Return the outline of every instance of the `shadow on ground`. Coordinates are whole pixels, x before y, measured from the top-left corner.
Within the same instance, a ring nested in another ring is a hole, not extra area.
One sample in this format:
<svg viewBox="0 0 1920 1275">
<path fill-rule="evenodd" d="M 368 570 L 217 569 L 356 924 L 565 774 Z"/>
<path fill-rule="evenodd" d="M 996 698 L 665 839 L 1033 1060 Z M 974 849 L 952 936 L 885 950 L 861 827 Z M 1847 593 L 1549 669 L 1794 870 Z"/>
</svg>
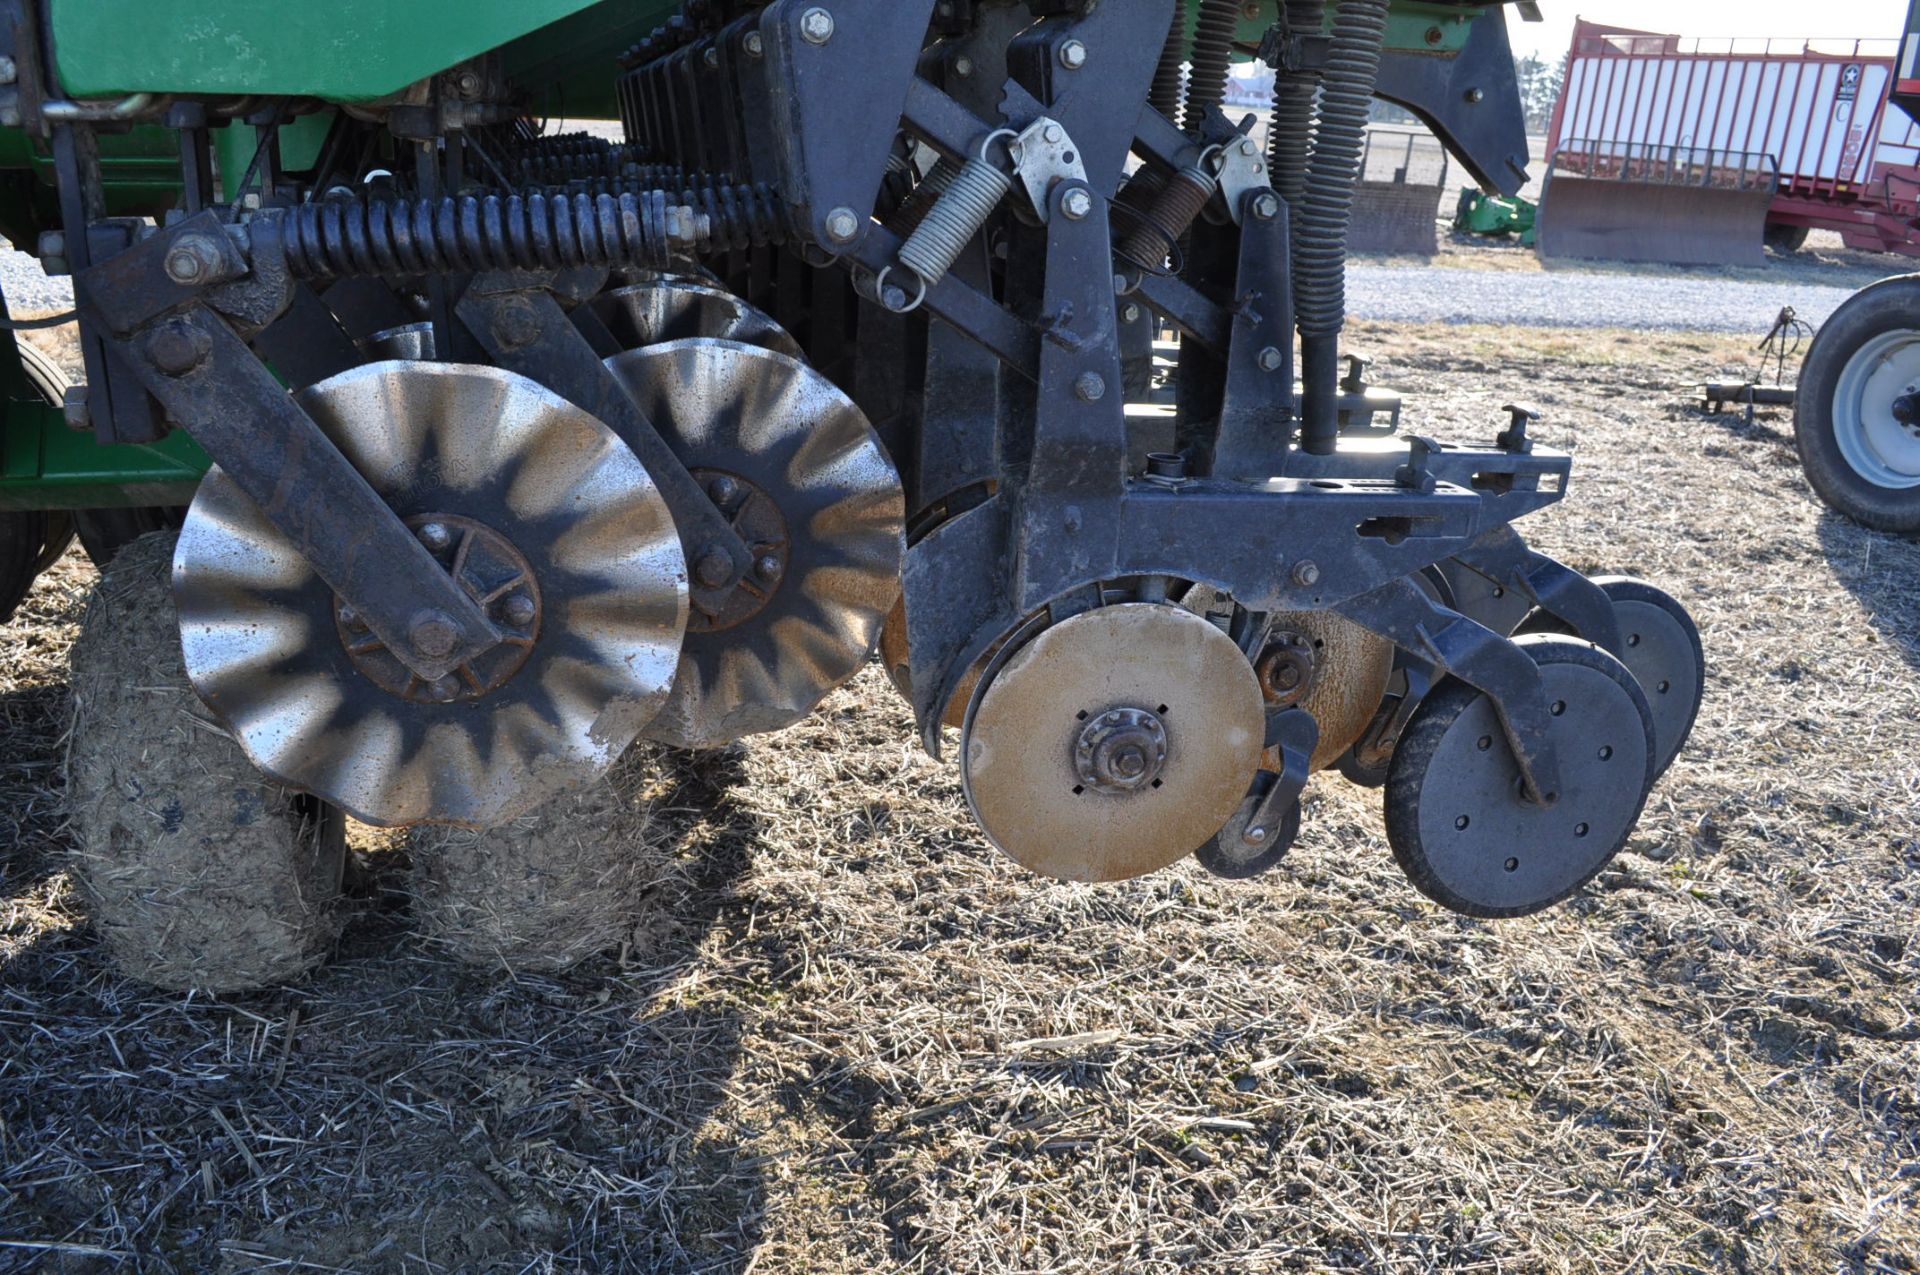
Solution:
<svg viewBox="0 0 1920 1275">
<path fill-rule="evenodd" d="M 151 994 L 109 973 L 50 854 L 14 848 L 4 853 L 9 904 L 69 914 L 0 961 L 0 1235 L 0 1270 L 482 1272 L 554 1269 L 742 1272 L 759 1242 L 763 1192 L 759 1170 L 709 1118 L 736 1071 L 742 1030 L 736 1009 L 704 999 L 688 972 L 699 948 L 733 911 L 733 889 L 759 840 L 759 824 L 731 798 L 742 767 L 737 754 L 668 757 L 652 803 L 668 837 L 695 863 L 676 929 L 642 956 L 611 957 L 558 978 L 473 970 L 428 953 L 407 929 L 400 854 L 375 854 L 364 901 L 333 962 L 302 984 L 262 995 L 215 1000 Z M 127 1129 L 142 1129 L 138 1154 L 128 1155 Z"/>
</svg>

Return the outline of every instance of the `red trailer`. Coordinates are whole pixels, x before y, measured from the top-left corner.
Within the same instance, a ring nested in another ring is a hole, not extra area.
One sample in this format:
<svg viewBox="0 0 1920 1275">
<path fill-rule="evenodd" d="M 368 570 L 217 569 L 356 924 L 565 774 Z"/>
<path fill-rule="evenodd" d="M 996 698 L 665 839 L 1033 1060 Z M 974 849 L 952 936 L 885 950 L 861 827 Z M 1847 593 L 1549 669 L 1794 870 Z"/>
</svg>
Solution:
<svg viewBox="0 0 1920 1275">
<path fill-rule="evenodd" d="M 1755 39 L 1695 40 L 1580 21 L 1568 59 L 1565 84 L 1551 124 L 1549 176 L 1540 233 L 1542 255 L 1717 264 L 1762 264 L 1765 244 L 1794 249 L 1812 228 L 1836 229 L 1850 247 L 1920 256 L 1920 126 L 1894 104 L 1897 57 L 1907 80 L 1920 80 L 1920 38 L 1830 43 Z"/>
</svg>

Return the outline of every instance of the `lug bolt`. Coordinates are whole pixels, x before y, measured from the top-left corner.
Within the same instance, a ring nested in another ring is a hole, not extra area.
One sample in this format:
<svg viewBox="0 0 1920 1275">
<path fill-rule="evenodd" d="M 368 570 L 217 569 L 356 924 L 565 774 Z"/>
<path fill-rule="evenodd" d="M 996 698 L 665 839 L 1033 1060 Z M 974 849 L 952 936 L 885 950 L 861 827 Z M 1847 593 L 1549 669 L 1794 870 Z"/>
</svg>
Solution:
<svg viewBox="0 0 1920 1275">
<path fill-rule="evenodd" d="M 453 620 L 441 612 L 429 611 L 416 618 L 409 632 L 409 640 L 416 651 L 431 658 L 440 658 L 452 653 L 459 641 L 459 630 Z"/>
<path fill-rule="evenodd" d="M 855 239 L 860 230 L 860 219 L 852 209 L 843 207 L 834 209 L 827 217 L 826 228 L 829 238 L 836 243 L 848 243 Z"/>
<path fill-rule="evenodd" d="M 1303 560 L 1294 567 L 1292 574 L 1292 578 L 1295 584 L 1301 587 L 1312 587 L 1318 583 L 1321 577 L 1321 573 L 1317 564 L 1310 560 Z"/>
<path fill-rule="evenodd" d="M 759 558 L 756 563 L 756 572 L 763 580 L 772 581 L 779 579 L 783 572 L 783 565 L 779 557 L 775 555 L 769 554 Z"/>
<path fill-rule="evenodd" d="M 443 703 L 452 701 L 459 692 L 459 682 L 453 675 L 447 675 L 430 684 L 428 688 L 429 698 L 436 702 Z"/>
<path fill-rule="evenodd" d="M 1091 213 L 1093 206 L 1092 196 L 1085 189 L 1078 188 L 1067 191 L 1062 201 L 1062 210 L 1068 218 L 1076 221 L 1084 219 Z"/>
<path fill-rule="evenodd" d="M 368 627 L 366 623 L 354 607 L 347 605 L 342 605 L 337 612 L 339 623 L 350 632 L 355 633 L 365 632 Z"/>
<path fill-rule="evenodd" d="M 1270 373 L 1280 370 L 1284 361 L 1284 357 L 1281 351 L 1276 347 L 1266 347 L 1259 352 L 1258 363 L 1262 370 Z"/>
<path fill-rule="evenodd" d="M 436 552 L 446 549 L 452 542 L 452 534 L 446 525 L 436 522 L 429 522 L 422 525 L 417 531 L 417 535 L 422 544 Z"/>
<path fill-rule="evenodd" d="M 734 576 L 732 559 L 725 550 L 717 546 L 710 548 L 703 553 L 696 564 L 696 578 L 703 587 L 717 589 L 731 582 Z"/>
<path fill-rule="evenodd" d="M 708 495 L 715 504 L 724 507 L 733 501 L 738 491 L 738 485 L 735 479 L 727 476 L 722 476 L 712 480 L 708 487 Z"/>
<path fill-rule="evenodd" d="M 1083 402 L 1092 403 L 1100 401 L 1106 395 L 1106 384 L 1103 377 L 1093 372 L 1088 372 L 1081 375 L 1075 382 L 1075 394 Z"/>
<path fill-rule="evenodd" d="M 1075 39 L 1066 42 L 1059 48 L 1059 60 L 1064 68 L 1077 71 L 1085 66 L 1088 60 L 1088 50 L 1082 41 Z"/>
<path fill-rule="evenodd" d="M 829 11 L 820 7 L 813 7 L 804 12 L 800 20 L 800 29 L 803 36 L 809 42 L 820 45 L 826 44 L 833 36 L 835 29 L 835 22 Z"/>
<path fill-rule="evenodd" d="M 533 598 L 526 594 L 514 594 L 507 599 L 504 606 L 504 615 L 508 622 L 516 626 L 525 626 L 533 621 L 537 612 L 537 605 Z"/>
</svg>

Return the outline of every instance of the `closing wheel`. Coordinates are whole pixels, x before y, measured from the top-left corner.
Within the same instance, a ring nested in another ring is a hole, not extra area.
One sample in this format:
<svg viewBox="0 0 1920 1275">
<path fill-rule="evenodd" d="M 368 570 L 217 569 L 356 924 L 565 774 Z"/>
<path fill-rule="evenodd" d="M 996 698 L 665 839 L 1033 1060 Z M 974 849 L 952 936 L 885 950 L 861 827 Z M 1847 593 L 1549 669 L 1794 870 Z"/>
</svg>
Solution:
<svg viewBox="0 0 1920 1275">
<path fill-rule="evenodd" d="M 804 362 L 804 355 L 797 341 L 769 315 L 721 288 L 680 278 L 662 278 L 609 291 L 595 298 L 591 306 L 623 348 L 634 349 L 676 340 L 700 338 L 732 341 L 767 349 Z"/>
<path fill-rule="evenodd" d="M 1269 771 L 1263 771 L 1256 776 L 1254 789 L 1218 833 L 1199 848 L 1196 858 L 1210 874 L 1225 880 L 1250 880 L 1274 868 L 1286 857 L 1299 833 L 1303 818 L 1302 806 L 1298 798 L 1289 804 L 1276 829 L 1255 841 L 1247 836 L 1248 826 L 1255 816 L 1262 800 L 1281 777 Z"/>
<path fill-rule="evenodd" d="M 1595 877 L 1626 844 L 1654 780 L 1654 731 L 1646 697 L 1628 668 L 1596 646 L 1563 636 L 1533 635 L 1516 640 L 1540 668 L 1561 775 L 1557 800 L 1548 806 L 1528 801 L 1492 699 L 1451 678 L 1426 697 L 1394 754 L 1386 789 L 1386 828 L 1395 857 L 1416 888 L 1439 904 L 1469 916 L 1496 918 L 1530 916 L 1570 896 Z"/>
<path fill-rule="evenodd" d="M 1235 643 L 1207 620 L 1174 606 L 1133 603 L 1099 608 L 1046 628 L 1010 656 L 977 693 L 962 734 L 962 777 L 971 809 L 993 842 L 1030 870 L 1063 880 L 1093 882 L 1126 880 L 1165 868 L 1198 849 L 1235 814 L 1252 783 L 1264 745 L 1265 707 L 1254 671 Z"/>
<path fill-rule="evenodd" d="M 425 684 L 384 648 L 229 476 L 217 468 L 205 479 L 180 536 L 174 571 L 182 645 L 193 684 L 264 771 L 383 827 L 430 822 L 489 828 L 601 774 L 625 749 L 667 696 L 687 615 L 684 560 L 668 509 L 643 467 L 606 426 L 532 382 L 497 369 L 449 364 L 383 363 L 351 370 L 301 393 L 303 408 L 507 636 L 501 644 L 436 683 Z"/>
<path fill-rule="evenodd" d="M 1687 741 L 1701 707 L 1705 686 L 1705 652 L 1697 626 L 1684 606 L 1667 593 L 1646 582 L 1627 577 L 1598 577 L 1593 581 L 1612 599 L 1620 624 L 1624 663 L 1635 676 L 1649 703 L 1655 730 L 1655 777 L 1664 775 Z M 1523 632 L 1554 633 L 1566 631 L 1557 619 L 1537 613 L 1523 625 Z"/>
<path fill-rule="evenodd" d="M 715 608 L 694 608 L 670 697 L 644 735 L 672 747 L 705 748 L 792 726 L 865 665 L 899 593 L 906 503 L 898 475 L 863 413 L 829 381 L 792 358 L 733 342 L 690 339 L 621 354 L 607 361 L 643 411 L 754 551 L 755 572 Z"/>
<path fill-rule="evenodd" d="M 1855 295 L 1834 314 L 1810 347 L 1800 378 L 1795 417 L 1796 438 L 1808 480 L 1822 499 L 1839 512 L 1874 529 L 1900 533 L 1920 531 L 1920 274 L 1884 280 Z"/>
</svg>

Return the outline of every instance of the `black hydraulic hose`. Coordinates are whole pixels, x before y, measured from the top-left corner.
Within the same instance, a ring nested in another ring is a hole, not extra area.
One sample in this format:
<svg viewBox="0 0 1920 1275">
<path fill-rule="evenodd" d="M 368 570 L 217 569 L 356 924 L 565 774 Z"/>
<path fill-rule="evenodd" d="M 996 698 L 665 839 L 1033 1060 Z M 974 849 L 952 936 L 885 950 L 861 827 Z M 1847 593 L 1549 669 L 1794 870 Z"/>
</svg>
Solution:
<svg viewBox="0 0 1920 1275">
<path fill-rule="evenodd" d="M 1191 58 L 1191 65 L 1182 124 L 1188 134 L 1197 137 L 1201 134 L 1205 118 L 1224 103 L 1230 71 L 1235 31 L 1242 7 L 1241 0 L 1200 0 Z"/>
<path fill-rule="evenodd" d="M 1294 215 L 1297 308 L 1304 386 L 1302 445 L 1311 454 L 1331 454 L 1337 448 L 1339 379 L 1338 341 L 1345 320 L 1345 269 L 1353 203 L 1364 149 L 1365 131 L 1380 67 L 1389 0 L 1340 0 L 1328 63 L 1321 85 L 1320 112 L 1305 191 Z"/>
</svg>

